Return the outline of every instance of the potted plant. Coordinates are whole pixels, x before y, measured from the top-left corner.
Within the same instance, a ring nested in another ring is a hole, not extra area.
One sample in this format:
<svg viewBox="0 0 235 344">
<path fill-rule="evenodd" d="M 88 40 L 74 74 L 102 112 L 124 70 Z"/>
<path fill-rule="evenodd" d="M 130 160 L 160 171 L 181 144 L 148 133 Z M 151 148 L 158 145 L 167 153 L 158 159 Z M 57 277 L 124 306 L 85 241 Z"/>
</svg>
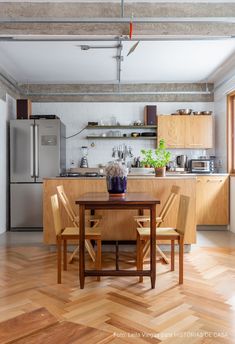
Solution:
<svg viewBox="0 0 235 344">
<path fill-rule="evenodd" d="M 107 186 L 108 193 L 112 196 L 116 196 L 120 197 L 125 196 L 125 195 L 127 188 L 127 180 L 128 168 L 123 164 L 119 161 L 112 161 L 106 165 L 105 170 Z"/>
<path fill-rule="evenodd" d="M 153 152 L 151 149 L 149 150 L 142 149 L 141 152 L 143 156 L 143 160 L 141 162 L 142 166 L 153 167 L 155 170 L 155 174 L 157 177 L 161 177 L 165 176 L 166 169 L 166 165 L 168 164 L 171 159 L 171 154 L 170 152 L 166 150 L 165 142 L 162 138 L 159 142 L 159 145 L 157 149 Z"/>
</svg>

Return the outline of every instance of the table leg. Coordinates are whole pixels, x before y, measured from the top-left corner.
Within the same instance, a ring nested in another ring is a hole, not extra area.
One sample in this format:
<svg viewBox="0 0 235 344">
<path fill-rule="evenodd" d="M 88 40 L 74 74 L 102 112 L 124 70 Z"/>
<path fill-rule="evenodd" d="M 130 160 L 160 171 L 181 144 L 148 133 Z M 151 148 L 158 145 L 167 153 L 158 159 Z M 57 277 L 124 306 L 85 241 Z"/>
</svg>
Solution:
<svg viewBox="0 0 235 344">
<path fill-rule="evenodd" d="M 150 242 L 150 261 L 151 279 L 151 288 L 153 289 L 155 288 L 156 274 L 156 251 L 155 247 L 156 243 L 156 207 L 157 206 L 153 205 L 150 210 L 150 223 L 151 227 Z"/>
<path fill-rule="evenodd" d="M 84 287 L 84 282 L 85 278 L 84 274 L 85 270 L 85 206 L 83 205 L 79 205 L 79 271 L 80 285 L 80 289 L 83 289 Z"/>
</svg>

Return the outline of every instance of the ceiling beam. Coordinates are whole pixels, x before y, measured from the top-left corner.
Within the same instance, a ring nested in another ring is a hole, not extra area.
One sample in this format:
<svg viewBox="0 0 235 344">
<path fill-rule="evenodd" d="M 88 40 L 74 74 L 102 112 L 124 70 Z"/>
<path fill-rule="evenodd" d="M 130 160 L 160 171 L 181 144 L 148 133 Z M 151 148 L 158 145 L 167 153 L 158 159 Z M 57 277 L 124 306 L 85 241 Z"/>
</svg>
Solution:
<svg viewBox="0 0 235 344">
<path fill-rule="evenodd" d="M 222 2 L 220 3 L 187 3 L 167 2 L 163 3 L 145 2 L 125 2 L 121 0 L 121 9 L 120 7 L 120 3 L 110 2 L 75 2 L 37 2 L 33 3 L 27 2 L 1 2 L 1 18 L 34 18 L 38 17 L 63 18 L 100 18 L 104 17 L 113 18 L 125 17 L 130 17 L 139 18 L 144 17 L 148 18 L 153 17 L 235 17 L 235 3 Z"/>
<path fill-rule="evenodd" d="M 235 36 L 235 3 L 156 3 L 150 2 L 136 3 L 134 2 L 128 3 L 121 0 L 120 4 L 111 2 L 106 3 L 94 2 L 71 3 L 67 2 L 48 3 L 12 2 L 2 2 L 0 16 L 0 35 L 48 35 L 52 34 L 57 35 L 71 35 L 97 37 L 98 36 L 108 37 L 114 39 L 114 37 L 128 36 L 129 32 L 129 22 L 132 20 L 134 24 L 133 33 L 133 38 L 139 39 L 142 36 L 151 36 L 162 35 L 166 36 L 173 35 L 186 35 L 219 36 Z"/>
<path fill-rule="evenodd" d="M 213 84 L 199 83 L 167 83 L 149 84 L 147 83 L 131 84 L 116 83 L 118 84 L 34 84 L 21 84 L 20 86 L 22 91 L 25 96 L 30 98 L 33 102 L 43 101 L 48 102 L 59 101 L 108 102 L 126 102 L 130 101 L 137 102 L 142 102 L 180 101 L 213 102 Z"/>
</svg>

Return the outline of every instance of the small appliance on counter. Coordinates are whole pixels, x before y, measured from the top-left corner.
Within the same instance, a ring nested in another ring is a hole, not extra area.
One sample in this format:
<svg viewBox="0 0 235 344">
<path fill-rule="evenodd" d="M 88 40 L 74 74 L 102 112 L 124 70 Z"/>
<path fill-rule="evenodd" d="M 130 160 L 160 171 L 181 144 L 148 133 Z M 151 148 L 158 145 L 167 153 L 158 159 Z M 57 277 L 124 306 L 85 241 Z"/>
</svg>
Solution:
<svg viewBox="0 0 235 344">
<path fill-rule="evenodd" d="M 87 160 L 88 152 L 88 148 L 87 146 L 83 146 L 81 147 L 82 155 L 81 161 L 80 163 L 80 167 L 83 168 L 88 168 L 88 158 Z"/>
<path fill-rule="evenodd" d="M 215 171 L 214 163 L 214 159 L 191 159 L 189 164 L 190 172 L 193 173 L 214 173 Z"/>
<path fill-rule="evenodd" d="M 187 170 L 188 166 L 188 160 L 186 155 L 178 155 L 180 156 L 176 156 L 176 163 L 179 169 L 180 168 L 182 170 Z"/>
</svg>

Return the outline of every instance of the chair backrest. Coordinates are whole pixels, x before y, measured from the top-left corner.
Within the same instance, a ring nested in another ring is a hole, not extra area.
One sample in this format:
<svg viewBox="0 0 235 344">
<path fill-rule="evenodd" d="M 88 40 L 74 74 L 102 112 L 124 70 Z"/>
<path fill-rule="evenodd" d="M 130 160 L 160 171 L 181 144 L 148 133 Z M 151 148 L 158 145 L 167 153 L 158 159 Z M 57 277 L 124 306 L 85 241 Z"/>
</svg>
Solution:
<svg viewBox="0 0 235 344">
<path fill-rule="evenodd" d="M 54 223 L 54 227 L 56 234 L 56 235 L 60 235 L 62 230 L 61 219 L 59 205 L 58 198 L 56 194 L 55 194 L 51 196 L 51 202 L 53 217 Z"/>
<path fill-rule="evenodd" d="M 164 221 L 169 212 L 173 205 L 180 191 L 180 187 L 173 185 L 171 189 L 170 195 L 169 196 L 160 213 L 159 216 L 162 220 L 163 221 Z"/>
<path fill-rule="evenodd" d="M 73 209 L 65 192 L 64 189 L 63 185 L 59 185 L 61 186 L 57 186 L 57 189 L 59 197 L 65 209 L 68 216 L 74 225 L 76 226 L 78 225 L 75 219 L 76 217 L 76 215 Z"/>
<path fill-rule="evenodd" d="M 177 224 L 176 228 L 178 233 L 185 235 L 185 234 L 187 227 L 186 225 L 187 223 L 188 212 L 189 208 L 190 198 L 189 196 L 181 195 L 180 196 L 179 208 L 178 211 Z"/>
</svg>

